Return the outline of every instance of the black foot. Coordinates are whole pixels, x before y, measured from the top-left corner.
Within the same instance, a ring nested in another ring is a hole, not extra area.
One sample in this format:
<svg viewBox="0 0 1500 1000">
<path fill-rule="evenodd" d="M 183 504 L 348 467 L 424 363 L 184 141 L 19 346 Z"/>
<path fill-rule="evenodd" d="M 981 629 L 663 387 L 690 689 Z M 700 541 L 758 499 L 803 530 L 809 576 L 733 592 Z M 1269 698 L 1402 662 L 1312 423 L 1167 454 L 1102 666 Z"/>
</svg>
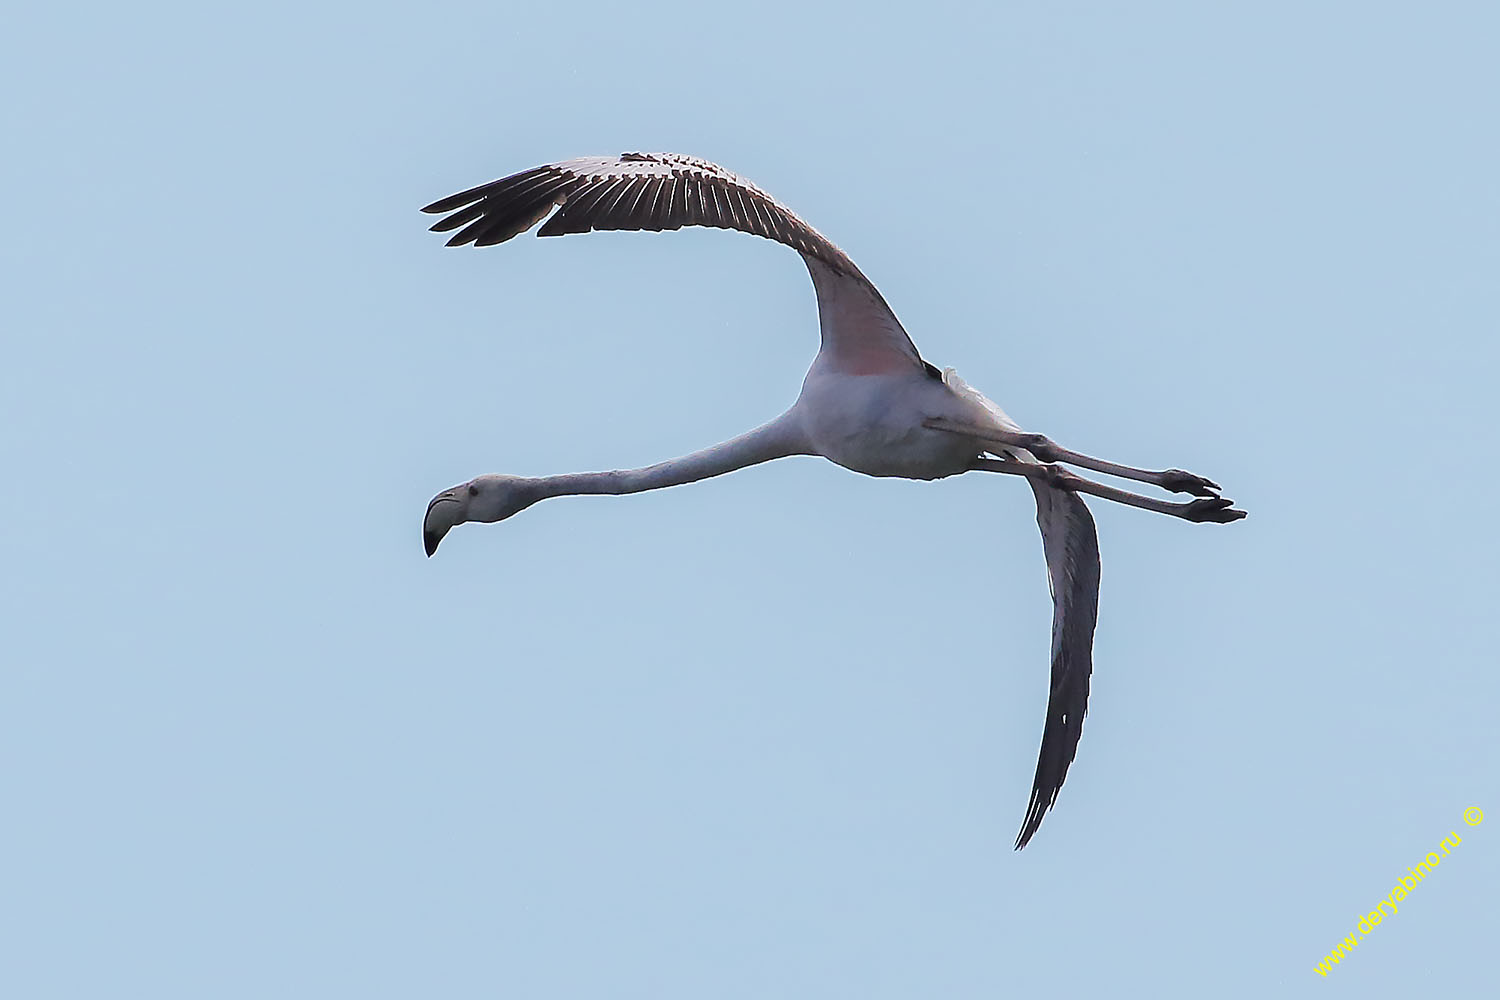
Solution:
<svg viewBox="0 0 1500 1000">
<path fill-rule="evenodd" d="M 1185 493 L 1203 497 L 1215 497 L 1220 488 L 1217 484 L 1203 477 L 1178 469 L 1170 469 L 1161 474 L 1160 486 L 1170 492 Z"/>
<path fill-rule="evenodd" d="M 1248 512 L 1232 508 L 1233 500 L 1220 497 L 1210 497 L 1193 500 L 1183 506 L 1181 516 L 1188 520 L 1199 523 L 1229 523 L 1246 517 Z"/>
</svg>

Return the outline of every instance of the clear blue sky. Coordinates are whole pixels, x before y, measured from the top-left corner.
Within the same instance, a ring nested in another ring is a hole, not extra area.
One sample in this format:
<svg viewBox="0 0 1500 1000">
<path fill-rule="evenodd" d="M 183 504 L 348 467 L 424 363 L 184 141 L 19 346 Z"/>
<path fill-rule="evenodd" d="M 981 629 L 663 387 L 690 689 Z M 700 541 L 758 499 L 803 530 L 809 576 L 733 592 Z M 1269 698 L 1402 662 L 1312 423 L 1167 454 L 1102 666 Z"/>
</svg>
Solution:
<svg viewBox="0 0 1500 1000">
<path fill-rule="evenodd" d="M 1488 980 L 1500 874 L 1493 505 L 1500 257 L 1499 18 L 1492 4 L 904 4 L 846 16 L 815 4 L 255 4 L 236 9 L 150 4 L 30 5 L 0 36 L 5 207 L 0 520 L 0 993 L 18 998 L 990 998 L 1007 995 L 1204 997 L 1458 995 Z M 649 464 L 738 433 L 789 405 L 817 343 L 811 286 L 794 252 L 722 231 L 523 240 L 484 252 L 443 250 L 415 209 L 437 196 L 552 159 L 635 149 L 693 152 L 755 179 L 840 243 L 880 286 L 928 359 L 957 369 L 1027 426 L 1102 457 L 1211 475 L 1252 514 L 1226 529 L 1095 503 L 1105 567 L 1091 712 L 1067 787 L 1030 848 L 1014 854 L 1044 714 L 1050 608 L 1029 490 L 997 476 L 925 484 L 871 480 L 802 458 L 655 495 L 550 501 L 503 525 L 461 528 L 427 561 L 418 523 L 432 493 L 482 472 L 540 474 Z M 1313 964 L 1452 829 L 1462 847 L 1324 981 Z"/>
</svg>

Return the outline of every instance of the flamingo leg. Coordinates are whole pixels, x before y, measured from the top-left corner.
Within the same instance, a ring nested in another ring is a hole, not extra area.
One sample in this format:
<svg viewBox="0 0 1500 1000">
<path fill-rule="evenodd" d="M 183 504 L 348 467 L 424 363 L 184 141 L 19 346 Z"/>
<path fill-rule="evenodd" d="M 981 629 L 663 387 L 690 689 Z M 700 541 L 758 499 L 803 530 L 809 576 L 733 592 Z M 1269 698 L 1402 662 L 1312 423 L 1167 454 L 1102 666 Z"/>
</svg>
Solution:
<svg viewBox="0 0 1500 1000">
<path fill-rule="evenodd" d="M 1077 493 L 1085 493 L 1115 502 L 1199 523 L 1229 523 L 1247 516 L 1247 512 L 1232 508 L 1233 501 L 1219 496 L 1201 497 L 1187 502 L 1173 502 L 1155 499 L 1105 485 L 1077 475 L 1057 465 L 1025 462 L 1011 460 L 979 458 L 974 461 L 970 470 L 1016 475 L 1038 480 L 1057 488 Z"/>
<path fill-rule="evenodd" d="M 1097 472 L 1154 485 L 1171 492 L 1186 493 L 1202 497 L 1215 497 L 1220 486 L 1203 477 L 1178 469 L 1155 471 L 1141 469 L 1090 457 L 1061 447 L 1042 434 L 1011 432 L 996 428 L 987 428 L 942 418 L 932 418 L 922 421 L 925 427 L 971 436 L 987 442 L 1023 449 L 1045 463 L 1061 462 Z"/>
</svg>

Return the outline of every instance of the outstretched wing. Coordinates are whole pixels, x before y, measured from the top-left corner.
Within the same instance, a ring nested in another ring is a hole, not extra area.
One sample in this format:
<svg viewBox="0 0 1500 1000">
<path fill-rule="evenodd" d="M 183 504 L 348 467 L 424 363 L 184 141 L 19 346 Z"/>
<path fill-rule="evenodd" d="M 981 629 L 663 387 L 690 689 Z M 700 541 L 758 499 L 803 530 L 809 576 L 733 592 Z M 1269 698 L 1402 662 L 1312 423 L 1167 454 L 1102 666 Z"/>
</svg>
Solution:
<svg viewBox="0 0 1500 1000">
<path fill-rule="evenodd" d="M 853 263 L 842 251 L 784 206 L 750 182 L 706 160 L 672 153 L 627 153 L 617 157 L 585 157 L 542 166 L 464 191 L 426 206 L 422 211 L 434 214 L 452 213 L 431 227 L 437 233 L 459 229 L 447 245 L 496 245 L 530 229 L 559 206 L 563 207 L 537 234 L 551 236 L 600 230 L 673 230 L 695 225 L 739 230 L 781 242 L 820 260 L 839 273 L 857 273 Z"/>
<path fill-rule="evenodd" d="M 1016 849 L 1024 848 L 1039 827 L 1044 815 L 1054 804 L 1076 751 L 1087 706 L 1092 665 L 1092 642 L 1096 622 L 1100 576 L 1100 564 L 1095 524 L 1087 507 L 1076 493 L 1057 489 L 1030 478 L 1037 505 L 1037 519 L 1042 535 L 1054 607 L 1051 650 L 1051 677 L 1046 722 L 1026 816 L 1016 842 Z"/>
<path fill-rule="evenodd" d="M 435 232 L 454 232 L 447 245 L 491 246 L 509 240 L 547 219 L 537 235 L 552 236 L 601 230 L 662 231 L 698 226 L 733 229 L 778 241 L 797 250 L 807 262 L 818 295 L 824 346 L 845 369 L 863 373 L 924 364 L 916 349 L 877 290 L 837 246 L 760 188 L 716 164 L 695 157 L 669 153 L 626 153 L 616 157 L 586 157 L 540 166 L 455 194 L 424 207 L 423 212 L 447 215 L 431 227 Z"/>
</svg>

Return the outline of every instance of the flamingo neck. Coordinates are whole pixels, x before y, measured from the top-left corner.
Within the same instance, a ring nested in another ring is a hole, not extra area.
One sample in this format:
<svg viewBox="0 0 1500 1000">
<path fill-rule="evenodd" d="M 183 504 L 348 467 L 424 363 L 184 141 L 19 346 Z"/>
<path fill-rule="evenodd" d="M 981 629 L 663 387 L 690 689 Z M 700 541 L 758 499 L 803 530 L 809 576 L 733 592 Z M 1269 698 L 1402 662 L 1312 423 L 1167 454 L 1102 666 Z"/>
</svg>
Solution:
<svg viewBox="0 0 1500 1000">
<path fill-rule="evenodd" d="M 791 410 L 770 422 L 735 438 L 685 456 L 638 469 L 556 475 L 534 480 L 539 499 L 559 496 L 600 494 L 621 495 L 669 487 L 698 481 L 783 457 L 812 453 L 798 420 Z"/>
</svg>

